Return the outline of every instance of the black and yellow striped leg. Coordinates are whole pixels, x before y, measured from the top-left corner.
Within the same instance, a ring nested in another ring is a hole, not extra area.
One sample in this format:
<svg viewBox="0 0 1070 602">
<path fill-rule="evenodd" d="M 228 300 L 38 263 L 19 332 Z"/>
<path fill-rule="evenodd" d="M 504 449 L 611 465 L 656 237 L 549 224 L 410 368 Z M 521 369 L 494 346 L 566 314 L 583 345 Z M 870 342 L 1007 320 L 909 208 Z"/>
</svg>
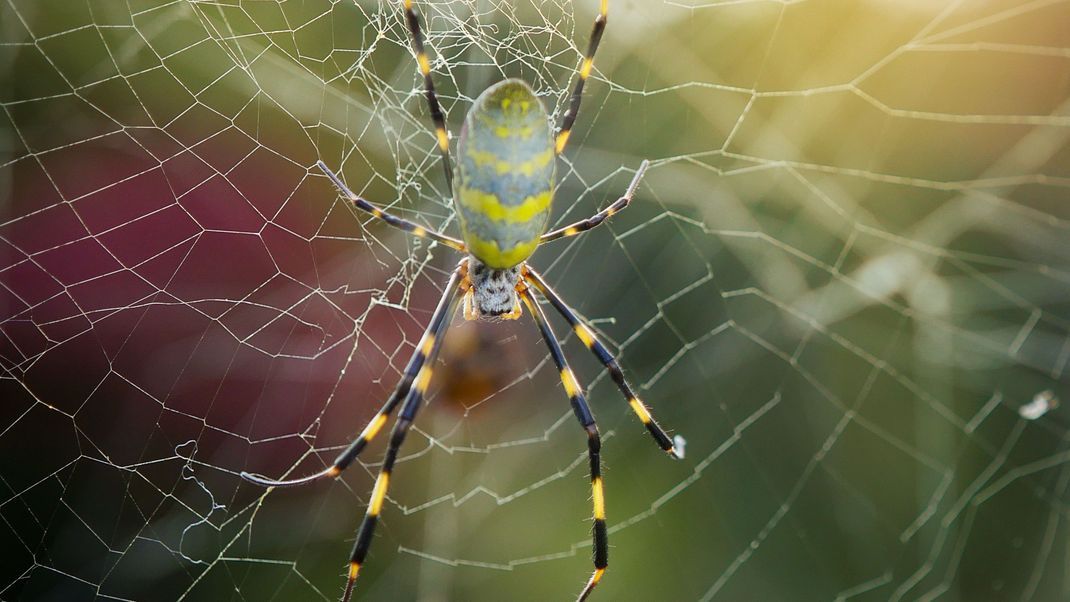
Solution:
<svg viewBox="0 0 1070 602">
<path fill-rule="evenodd" d="M 453 174 L 449 154 L 449 137 L 443 113 L 436 94 L 430 70 L 430 64 L 425 51 L 423 38 L 418 17 L 412 8 L 412 0 L 404 0 L 404 6 L 408 28 L 411 35 L 412 47 L 415 54 L 420 72 L 424 79 L 425 96 L 435 128 L 437 143 L 442 158 L 449 196 L 453 197 Z"/>
<path fill-rule="evenodd" d="M 364 518 L 359 529 L 350 560 L 347 581 L 341 601 L 346 602 L 350 599 L 357 576 L 366 559 L 373 535 L 389 486 L 391 475 L 401 447 L 421 405 L 432 375 L 433 365 L 440 349 L 448 323 L 456 311 L 459 299 L 460 269 L 451 279 L 446 292 L 436 312 L 437 317 L 441 311 L 443 318 L 443 326 L 439 336 L 431 340 L 425 354 L 426 360 L 420 369 L 409 391 L 392 431 L 387 450 L 374 487 Z"/>
<path fill-rule="evenodd" d="M 413 222 L 395 216 L 375 206 L 366 200 L 358 196 L 347 187 L 338 175 L 328 168 L 326 164 L 322 161 L 317 161 L 317 165 L 332 181 L 342 194 L 346 196 L 357 208 L 397 228 L 423 238 L 429 238 L 459 251 L 466 252 L 466 247 L 463 242 L 435 231 L 428 229 Z"/>
<path fill-rule="evenodd" d="M 535 320 L 550 351 L 575 414 L 588 436 L 588 450 L 592 489 L 593 511 L 593 559 L 595 570 L 585 587 L 577 599 L 581 602 L 587 598 L 603 576 L 608 563 L 608 539 L 606 523 L 604 491 L 600 459 L 600 437 L 595 420 L 587 404 L 582 391 L 567 362 L 559 342 L 553 332 L 542 310 L 534 300 L 529 290 L 525 288 L 520 294 Z"/>
<path fill-rule="evenodd" d="M 625 378 L 616 360 L 596 337 L 591 329 L 587 326 L 581 320 L 547 284 L 537 272 L 528 268 L 525 273 L 526 280 L 536 287 L 550 302 L 561 315 L 568 321 L 582 343 L 593 352 L 609 372 L 611 377 L 628 401 L 630 406 L 660 447 L 676 460 L 682 458 L 682 438 L 677 436 L 679 442 L 674 442 L 658 424 L 642 401 L 638 398 Z"/>
<path fill-rule="evenodd" d="M 574 223 L 567 226 L 542 235 L 540 239 L 540 244 L 561 238 L 574 236 L 600 225 L 604 220 L 628 207 L 632 200 L 642 178 L 649 165 L 649 161 L 644 160 L 641 164 L 625 192 L 625 194 L 608 207 L 591 217 Z"/>
<path fill-rule="evenodd" d="M 427 361 L 430 353 L 449 325 L 447 300 L 456 294 L 462 278 L 462 269 L 458 268 L 447 285 L 445 292 L 420 342 L 405 368 L 402 378 L 388 399 L 359 435 L 336 459 L 329 467 L 319 472 L 308 476 L 286 480 L 273 480 L 260 475 L 242 472 L 241 477 L 250 482 L 267 487 L 287 487 L 300 485 L 324 478 L 337 476 L 352 464 L 366 446 L 379 432 L 400 401 L 407 396 L 418 374 Z"/>
<path fill-rule="evenodd" d="M 555 140 L 555 152 L 560 155 L 565 148 L 580 107 L 584 85 L 590 74 L 593 67 L 594 57 L 606 25 L 608 9 L 608 0 L 600 0 L 600 11 L 595 19 L 587 52 L 581 64 L 579 71 L 579 79 L 571 95 L 569 107 L 563 117 L 561 125 Z"/>
</svg>

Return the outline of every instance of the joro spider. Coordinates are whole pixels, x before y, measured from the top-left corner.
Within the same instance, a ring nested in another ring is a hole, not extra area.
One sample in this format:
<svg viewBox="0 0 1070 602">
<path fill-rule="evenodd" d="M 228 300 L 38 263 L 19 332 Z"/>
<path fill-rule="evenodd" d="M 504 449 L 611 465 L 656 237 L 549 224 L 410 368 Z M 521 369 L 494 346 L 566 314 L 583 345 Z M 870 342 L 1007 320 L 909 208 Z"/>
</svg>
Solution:
<svg viewBox="0 0 1070 602">
<path fill-rule="evenodd" d="M 403 0 L 405 15 L 435 130 L 448 188 L 460 217 L 462 241 L 423 227 L 378 208 L 349 190 L 340 178 L 321 161 L 316 164 L 357 208 L 416 236 L 428 238 L 467 254 L 453 271 L 430 322 L 393 393 L 359 435 L 327 469 L 309 476 L 288 480 L 275 480 L 242 471 L 242 478 L 265 487 L 295 486 L 340 475 L 378 433 L 398 404 L 402 406 L 350 557 L 347 582 L 341 600 L 348 601 L 368 552 L 400 448 L 422 404 L 442 340 L 462 296 L 466 321 L 482 318 L 519 319 L 524 301 L 550 350 L 574 413 L 587 434 L 593 505 L 593 559 L 595 570 L 577 599 L 585 600 L 602 578 L 608 564 L 608 544 L 598 428 L 580 386 L 566 360 L 560 344 L 531 290 L 536 289 L 569 323 L 580 341 L 596 355 L 658 445 L 673 458 L 682 458 L 683 438 L 670 439 L 626 381 L 617 361 L 578 316 L 526 261 L 540 244 L 586 232 L 629 205 L 649 162 L 643 161 L 622 197 L 594 216 L 546 233 L 555 183 L 555 157 L 564 151 L 581 103 L 583 87 L 592 70 L 593 59 L 606 24 L 609 0 L 602 0 L 571 100 L 555 137 L 544 105 L 525 81 L 509 78 L 484 90 L 467 114 L 458 143 L 457 188 L 454 183 L 446 124 L 434 87 L 419 22 L 410 0 Z"/>
</svg>

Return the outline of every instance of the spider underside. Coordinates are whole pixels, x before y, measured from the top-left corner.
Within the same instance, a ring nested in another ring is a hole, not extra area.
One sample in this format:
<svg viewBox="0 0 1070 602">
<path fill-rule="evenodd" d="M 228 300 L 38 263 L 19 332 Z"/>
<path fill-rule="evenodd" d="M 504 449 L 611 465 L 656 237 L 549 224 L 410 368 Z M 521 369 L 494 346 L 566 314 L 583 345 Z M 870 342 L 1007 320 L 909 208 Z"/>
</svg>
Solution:
<svg viewBox="0 0 1070 602">
<path fill-rule="evenodd" d="M 470 256 L 466 267 L 467 275 L 472 287 L 464 296 L 464 315 L 467 320 L 477 319 L 483 316 L 515 319 L 522 315 L 518 291 L 520 285 L 522 265 L 501 269 L 491 268 L 482 263 L 477 257 Z"/>
<path fill-rule="evenodd" d="M 577 598 L 585 601 L 601 579 L 608 565 L 608 542 L 598 429 L 581 387 L 568 364 L 560 344 L 535 296 L 542 296 L 566 320 L 580 342 L 596 356 L 657 444 L 673 458 L 682 458 L 683 438 L 670 439 L 625 379 L 618 362 L 591 330 L 526 261 L 540 244 L 588 231 L 629 205 L 649 164 L 643 161 L 622 197 L 592 217 L 546 233 L 554 187 L 555 158 L 564 151 L 580 105 L 584 84 L 592 70 L 594 56 L 606 24 L 607 0 L 602 0 L 568 108 L 555 135 L 541 101 L 523 80 L 508 79 L 493 85 L 477 98 L 465 119 L 458 144 L 458 175 L 455 187 L 445 120 L 433 86 L 419 22 L 410 0 L 403 0 L 404 11 L 433 123 L 447 183 L 460 218 L 462 241 L 394 216 L 353 193 L 322 160 L 316 164 L 356 208 L 416 236 L 425 237 L 466 254 L 453 271 L 426 330 L 392 394 L 360 433 L 329 467 L 317 473 L 296 479 L 275 480 L 242 471 L 242 478 L 267 488 L 294 486 L 337 476 L 350 466 L 400 405 L 400 410 L 352 552 L 342 602 L 348 602 L 360 570 L 367 556 L 401 446 L 421 406 L 444 335 L 462 299 L 465 319 L 518 319 L 527 306 L 551 354 L 575 415 L 587 435 L 593 506 L 593 561 L 596 568 Z"/>
</svg>

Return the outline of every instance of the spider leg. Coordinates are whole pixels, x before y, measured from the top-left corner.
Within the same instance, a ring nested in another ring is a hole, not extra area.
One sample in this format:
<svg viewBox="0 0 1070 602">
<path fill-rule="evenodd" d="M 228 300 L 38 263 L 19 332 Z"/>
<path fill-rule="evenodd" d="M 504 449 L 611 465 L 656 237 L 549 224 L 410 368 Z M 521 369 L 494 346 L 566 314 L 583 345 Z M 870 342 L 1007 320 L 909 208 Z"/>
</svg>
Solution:
<svg viewBox="0 0 1070 602">
<path fill-rule="evenodd" d="M 357 576 L 371 546 L 372 538 L 389 485 L 390 477 L 400 449 L 421 405 L 432 374 L 432 367 L 440 349 L 443 337 L 439 336 L 431 342 L 426 354 L 427 360 L 420 369 L 413 385 L 409 390 L 399 416 L 392 430 L 389 444 L 372 493 L 364 518 L 359 529 L 350 559 L 347 583 L 341 601 L 346 602 L 350 599 Z M 446 325 L 455 312 L 458 304 L 460 287 L 457 287 L 462 268 L 455 272 L 439 308 L 445 307 Z M 445 334 L 444 327 L 441 334 Z"/>
<path fill-rule="evenodd" d="M 642 401 L 638 398 L 625 378 L 615 358 L 596 337 L 593 332 L 565 303 L 534 270 L 527 268 L 525 279 L 536 287 L 540 292 L 570 324 L 578 337 L 588 349 L 592 351 L 609 372 L 611 377 L 628 401 L 630 406 L 661 448 L 676 460 L 683 457 L 665 431 L 660 427 Z"/>
<path fill-rule="evenodd" d="M 351 465 L 368 443 L 374 438 L 401 400 L 408 395 L 413 383 L 429 359 L 431 353 L 437 350 L 437 345 L 449 324 L 450 306 L 456 296 L 463 276 L 459 267 L 453 274 L 426 330 L 405 369 L 401 380 L 389 398 L 356 439 L 340 454 L 330 467 L 309 476 L 287 480 L 275 480 L 245 472 L 240 473 L 242 478 L 255 484 L 267 487 L 286 487 L 300 485 L 328 477 L 335 477 Z"/>
<path fill-rule="evenodd" d="M 357 208 L 397 228 L 423 238 L 429 238 L 459 251 L 467 251 L 463 242 L 438 232 L 428 229 L 413 222 L 395 216 L 379 208 L 352 192 L 344 183 L 339 176 L 329 169 L 325 163 L 317 160 L 317 165 L 332 181 L 342 194 L 346 196 Z"/>
<path fill-rule="evenodd" d="M 587 433 L 593 504 L 593 559 L 595 570 L 578 598 L 579 602 L 585 600 L 602 578 L 608 563 L 608 538 L 606 524 L 604 490 L 600 459 L 600 435 L 594 418 L 587 404 L 582 391 L 567 362 L 559 342 L 553 332 L 542 310 L 534 300 L 529 290 L 525 286 L 520 292 L 521 297 L 535 320 L 559 370 L 560 376 L 576 417 Z"/>
<path fill-rule="evenodd" d="M 411 37 L 412 48 L 415 53 L 420 72 L 424 79 L 425 96 L 435 128 L 437 143 L 442 158 L 449 196 L 453 198 L 453 191 L 452 187 L 453 175 L 449 154 L 449 137 L 444 116 L 436 94 L 430 71 L 430 64 L 425 51 L 423 38 L 418 17 L 412 8 L 412 0 L 404 0 L 404 8 L 408 27 Z"/>
<path fill-rule="evenodd" d="M 608 9 L 608 0 L 601 0 L 599 13 L 595 18 L 587 52 L 581 64 L 579 71 L 579 78 L 572 93 L 569 107 L 562 119 L 561 125 L 555 140 L 555 151 L 558 155 L 562 153 L 567 144 L 571 129 L 579 112 L 584 85 L 592 70 L 594 57 L 596 52 L 606 24 Z"/>
<path fill-rule="evenodd" d="M 540 244 L 561 238 L 574 236 L 600 225 L 604 220 L 628 207 L 646 170 L 649 166 L 649 161 L 643 160 L 623 196 L 606 208 L 589 218 L 574 223 L 567 226 L 547 233 L 541 236 Z"/>
</svg>

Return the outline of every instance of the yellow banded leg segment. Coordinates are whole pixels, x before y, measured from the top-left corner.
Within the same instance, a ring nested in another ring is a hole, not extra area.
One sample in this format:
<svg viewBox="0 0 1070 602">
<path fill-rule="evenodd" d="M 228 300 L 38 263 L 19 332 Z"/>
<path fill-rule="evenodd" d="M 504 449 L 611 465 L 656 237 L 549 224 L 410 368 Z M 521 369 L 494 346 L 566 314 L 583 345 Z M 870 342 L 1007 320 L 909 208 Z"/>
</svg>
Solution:
<svg viewBox="0 0 1070 602">
<path fill-rule="evenodd" d="M 420 395 L 425 394 L 429 385 L 433 370 L 429 365 L 425 365 L 417 378 L 416 385 L 416 389 Z"/>
<path fill-rule="evenodd" d="M 415 54 L 419 71 L 424 81 L 424 93 L 431 114 L 440 153 L 442 160 L 449 196 L 453 197 L 453 173 L 449 155 L 449 137 L 444 115 L 437 97 L 431 74 L 431 65 L 426 53 L 419 19 L 414 11 L 411 0 L 403 0 L 403 6 L 410 35 L 412 49 Z"/>
<path fill-rule="evenodd" d="M 584 324 L 580 323 L 574 325 L 574 330 L 581 342 L 590 350 L 593 346 L 595 340 L 593 334 Z"/>
<path fill-rule="evenodd" d="M 578 599 L 579 602 L 584 602 L 600 581 L 605 571 L 604 567 L 603 569 L 596 569 L 589 580 L 583 591 Z"/>
<path fill-rule="evenodd" d="M 600 437 L 596 426 L 593 424 L 587 427 L 592 489 L 593 519 L 592 533 L 593 543 L 593 559 L 595 570 L 578 599 L 584 601 L 601 579 L 608 564 L 608 539 L 606 521 L 606 514 L 603 479 L 601 474 L 600 459 Z"/>
<path fill-rule="evenodd" d="M 570 135 L 571 129 L 563 130 L 558 133 L 555 139 L 555 153 L 560 154 L 563 152 L 567 145 Z M 569 116 L 567 113 L 565 117 Z"/>
<path fill-rule="evenodd" d="M 372 440 L 378 433 L 386 422 L 387 416 L 383 413 L 379 413 L 367 426 L 361 436 L 367 441 Z"/>
<path fill-rule="evenodd" d="M 359 570 L 367 558 L 374 532 L 386 498 L 392 473 L 400 448 L 421 404 L 431 372 L 431 366 L 436 358 L 451 317 L 455 313 L 460 296 L 466 263 L 462 262 L 454 272 L 436 309 L 431 323 L 406 371 L 399 389 L 404 389 L 404 402 L 392 431 L 384 459 L 378 475 L 350 557 L 348 580 L 341 602 L 349 602 Z M 377 433 L 382 426 L 378 419 L 367 427 Z M 383 416 L 389 411 L 384 408 Z"/>
<path fill-rule="evenodd" d="M 343 593 L 342 600 L 348 601 L 351 597 L 355 582 L 359 575 L 361 564 L 351 560 L 349 567 L 347 578 L 347 582 Z"/>
<path fill-rule="evenodd" d="M 317 166 L 332 182 L 339 191 L 357 208 L 394 227 L 420 237 L 428 238 L 460 251 L 467 251 L 466 247 L 461 241 L 432 230 L 426 228 L 408 220 L 403 219 L 377 207 L 348 188 L 339 176 L 335 173 L 322 161 L 318 161 Z"/>
<path fill-rule="evenodd" d="M 555 152 L 560 155 L 564 150 L 567 144 L 581 104 L 583 88 L 593 68 L 594 58 L 607 21 L 608 9 L 608 0 L 601 0 L 600 11 L 595 19 L 587 51 L 580 65 L 578 80 L 572 93 L 569 107 L 563 117 L 559 131 L 555 139 Z"/>
<path fill-rule="evenodd" d="M 300 478 L 285 480 L 275 480 L 245 472 L 240 475 L 247 481 L 266 487 L 283 487 L 300 485 L 324 478 L 335 478 L 352 464 L 371 440 L 381 431 L 387 420 L 397 406 L 407 395 L 429 356 L 434 352 L 436 340 L 440 338 L 448 325 L 447 314 L 449 307 L 447 301 L 452 304 L 462 281 L 463 266 L 455 270 L 447 286 L 443 297 L 428 326 L 421 343 L 411 357 L 405 368 L 401 379 L 389 398 L 356 438 L 336 458 L 332 465 L 318 473 Z"/>
<path fill-rule="evenodd" d="M 676 449 L 674 442 L 658 424 L 644 404 L 639 399 L 627 381 L 616 360 L 588 327 L 580 319 L 546 283 L 536 271 L 528 268 L 525 274 L 526 281 L 538 289 L 570 324 L 579 338 L 596 356 L 605 367 L 634 412 L 660 447 L 675 459 L 682 458 L 681 450 Z"/>
<path fill-rule="evenodd" d="M 432 333 L 428 333 L 421 345 L 420 349 L 422 354 L 426 358 L 434 347 L 436 341 L 436 337 Z"/>
<path fill-rule="evenodd" d="M 418 405 L 422 399 L 422 395 L 413 387 L 408 395 L 401 415 L 394 428 L 384 461 L 379 473 L 363 520 L 359 529 L 351 556 L 350 566 L 358 568 L 365 562 L 389 487 L 391 474 L 402 442 L 411 424 L 411 420 L 405 417 L 407 412 L 414 404 Z M 343 602 L 348 602 L 357 573 L 351 569 Z"/>
<path fill-rule="evenodd" d="M 644 425 L 649 424 L 652 420 L 649 412 L 643 403 L 638 398 L 632 397 L 629 400 L 629 404 L 637 416 Z"/>
<path fill-rule="evenodd" d="M 612 216 L 629 206 L 644 175 L 649 166 L 649 161 L 644 160 L 640 165 L 625 193 L 607 208 L 588 218 L 547 233 L 540 236 L 540 244 L 560 238 L 571 237 L 596 227 Z"/>
<path fill-rule="evenodd" d="M 605 519 L 605 503 L 602 478 L 599 477 L 592 479 L 592 487 L 593 505 L 594 509 L 593 513 L 595 519 Z"/>
<path fill-rule="evenodd" d="M 362 565 L 366 559 L 389 486 L 391 475 L 401 447 L 423 400 L 422 390 L 414 386 L 409 393 L 392 432 L 389 445 L 372 493 L 364 519 L 360 526 L 351 556 L 351 564 Z M 352 588 L 352 579 L 347 586 L 342 602 L 348 602 L 348 595 Z M 434 360 L 438 348 L 429 358 L 429 362 Z"/>
<path fill-rule="evenodd" d="M 559 342 L 540 307 L 536 304 L 529 289 L 525 288 L 518 292 L 535 320 L 554 360 L 576 416 L 588 436 L 588 453 L 590 465 L 593 510 L 592 545 L 595 571 L 578 598 L 582 601 L 587 598 L 600 580 L 608 563 L 608 540 L 604 491 L 600 458 L 601 439 L 595 420 L 587 404 L 580 386 L 567 363 Z"/>
<path fill-rule="evenodd" d="M 449 139 L 447 131 L 441 127 L 437 127 L 436 130 L 436 136 L 438 144 L 440 151 L 448 155 L 448 149 Z"/>
<path fill-rule="evenodd" d="M 385 468 L 385 461 L 384 468 L 377 479 L 370 503 L 360 527 L 350 560 L 350 572 L 342 602 L 348 602 L 351 593 L 360 568 L 366 559 L 382 507 L 382 501 L 385 497 L 389 478 L 389 469 Z"/>
<path fill-rule="evenodd" d="M 361 439 L 363 439 L 365 445 L 379 434 L 386 422 L 386 415 L 381 410 L 368 424 L 361 433 Z"/>
<path fill-rule="evenodd" d="M 390 473 L 386 471 L 380 473 L 376 481 L 368 511 L 368 515 L 378 516 L 381 512 L 382 506 L 389 487 Z"/>
<path fill-rule="evenodd" d="M 570 398 L 573 398 L 580 394 L 579 386 L 574 376 L 569 368 L 565 367 L 560 372 L 560 377 L 566 391 Z"/>
<path fill-rule="evenodd" d="M 589 58 L 584 58 L 580 71 L 580 77 L 583 79 L 587 79 L 593 67 L 593 59 Z"/>
</svg>

